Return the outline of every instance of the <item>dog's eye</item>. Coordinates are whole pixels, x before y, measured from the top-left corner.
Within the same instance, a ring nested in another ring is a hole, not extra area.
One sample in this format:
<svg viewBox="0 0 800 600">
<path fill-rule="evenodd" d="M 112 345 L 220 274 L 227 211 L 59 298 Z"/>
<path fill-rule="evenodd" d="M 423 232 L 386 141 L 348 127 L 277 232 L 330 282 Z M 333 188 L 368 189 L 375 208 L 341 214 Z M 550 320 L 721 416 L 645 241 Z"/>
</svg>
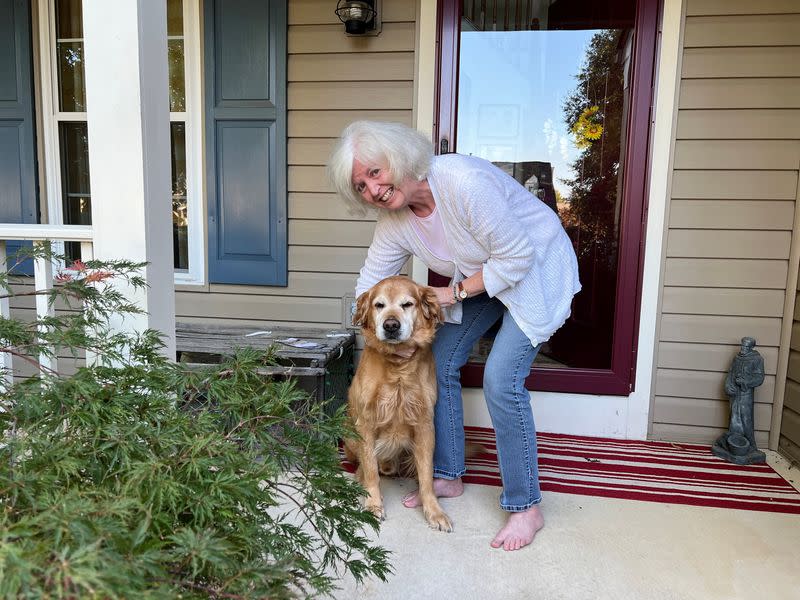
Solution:
<svg viewBox="0 0 800 600">
<path fill-rule="evenodd" d="M 409 301 L 402 303 L 401 306 L 404 310 L 413 306 L 413 302 Z"/>
<path fill-rule="evenodd" d="M 382 302 L 376 302 L 374 306 L 376 307 L 374 308 L 383 309 L 385 306 L 386 305 Z"/>
</svg>

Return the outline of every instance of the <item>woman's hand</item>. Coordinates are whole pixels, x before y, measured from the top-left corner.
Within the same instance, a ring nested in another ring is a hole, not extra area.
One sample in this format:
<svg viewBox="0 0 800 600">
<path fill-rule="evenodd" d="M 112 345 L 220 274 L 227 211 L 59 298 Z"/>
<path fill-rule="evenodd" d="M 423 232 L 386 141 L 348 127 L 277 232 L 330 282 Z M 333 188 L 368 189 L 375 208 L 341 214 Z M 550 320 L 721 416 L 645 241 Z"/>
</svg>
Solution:
<svg viewBox="0 0 800 600">
<path fill-rule="evenodd" d="M 455 304 L 455 300 L 452 288 L 448 286 L 449 287 L 435 287 L 433 288 L 436 293 L 438 302 L 441 307 L 446 307 Z"/>
</svg>

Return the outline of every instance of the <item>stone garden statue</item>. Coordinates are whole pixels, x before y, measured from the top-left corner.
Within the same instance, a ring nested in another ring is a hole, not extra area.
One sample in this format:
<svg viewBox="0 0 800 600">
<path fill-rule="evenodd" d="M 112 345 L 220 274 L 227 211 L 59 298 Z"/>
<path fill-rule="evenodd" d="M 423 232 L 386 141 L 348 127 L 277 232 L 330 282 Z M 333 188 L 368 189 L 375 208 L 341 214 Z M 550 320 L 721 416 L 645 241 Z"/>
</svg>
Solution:
<svg viewBox="0 0 800 600">
<path fill-rule="evenodd" d="M 754 389 L 764 382 L 764 364 L 762 356 L 755 350 L 756 340 L 750 336 L 741 339 L 741 348 L 733 360 L 725 381 L 725 391 L 730 397 L 730 423 L 728 431 L 720 436 L 712 446 L 712 452 L 717 456 L 735 464 L 741 465 L 763 463 L 767 460 L 764 452 L 758 450 L 754 436 Z"/>
</svg>

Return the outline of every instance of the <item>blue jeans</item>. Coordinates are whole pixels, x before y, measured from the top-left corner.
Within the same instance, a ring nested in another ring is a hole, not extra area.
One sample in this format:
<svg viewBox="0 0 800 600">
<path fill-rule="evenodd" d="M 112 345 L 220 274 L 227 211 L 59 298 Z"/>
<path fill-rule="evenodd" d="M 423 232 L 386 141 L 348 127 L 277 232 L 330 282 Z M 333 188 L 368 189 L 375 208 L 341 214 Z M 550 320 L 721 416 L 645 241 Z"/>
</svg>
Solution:
<svg viewBox="0 0 800 600">
<path fill-rule="evenodd" d="M 446 479 L 457 479 L 465 473 L 465 448 L 460 369 L 466 362 L 474 343 L 502 317 L 502 323 L 487 360 L 484 373 L 484 393 L 496 436 L 498 460 L 503 486 L 500 505 L 503 510 L 514 512 L 524 511 L 541 501 L 538 471 L 536 437 L 529 392 L 523 386 L 538 350 L 520 329 L 503 304 L 495 298 L 490 298 L 485 293 L 463 301 L 463 316 L 461 324 L 445 323 L 437 332 L 433 347 L 437 370 L 438 398 L 435 410 L 435 424 L 436 442 L 434 456 L 434 477 Z"/>
</svg>

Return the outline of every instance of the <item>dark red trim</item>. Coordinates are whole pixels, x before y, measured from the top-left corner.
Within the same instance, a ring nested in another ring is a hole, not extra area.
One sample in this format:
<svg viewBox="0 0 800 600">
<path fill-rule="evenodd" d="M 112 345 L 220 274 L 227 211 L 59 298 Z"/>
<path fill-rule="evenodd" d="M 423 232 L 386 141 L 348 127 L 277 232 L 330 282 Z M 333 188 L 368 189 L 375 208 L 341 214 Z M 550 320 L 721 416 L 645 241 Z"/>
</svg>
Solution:
<svg viewBox="0 0 800 600">
<path fill-rule="evenodd" d="M 643 275 L 644 235 L 647 211 L 648 157 L 656 48 L 660 0 L 637 0 L 631 105 L 626 153 L 627 161 L 624 177 L 619 254 L 611 368 L 607 370 L 587 369 L 562 369 L 534 367 L 526 382 L 526 388 L 536 390 L 596 394 L 629 395 L 634 386 Z M 437 106 L 434 133 L 437 151 L 442 137 L 448 137 L 451 152 L 456 149 L 455 140 L 457 109 L 458 56 L 461 0 L 438 0 Z M 462 371 L 462 386 L 482 387 L 483 364 L 468 364 Z M 429 272 L 429 285 L 447 285 L 447 280 Z"/>
</svg>

